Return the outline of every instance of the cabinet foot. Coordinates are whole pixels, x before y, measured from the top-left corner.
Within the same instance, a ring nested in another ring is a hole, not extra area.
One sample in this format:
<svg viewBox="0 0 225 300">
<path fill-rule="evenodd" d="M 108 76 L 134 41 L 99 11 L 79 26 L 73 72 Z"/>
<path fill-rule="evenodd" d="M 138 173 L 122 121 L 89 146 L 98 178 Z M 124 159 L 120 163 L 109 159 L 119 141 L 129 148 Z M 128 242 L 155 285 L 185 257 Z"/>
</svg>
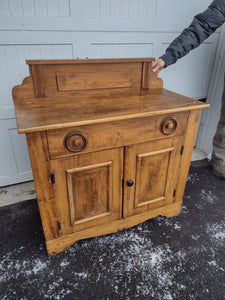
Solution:
<svg viewBox="0 0 225 300">
<path fill-rule="evenodd" d="M 181 209 L 182 205 L 182 202 L 176 202 L 177 206 L 176 210 L 172 209 L 167 209 L 169 210 L 165 211 L 164 215 L 163 213 L 159 215 L 161 215 L 161 216 L 169 218 L 174 217 L 180 214 Z"/>
</svg>

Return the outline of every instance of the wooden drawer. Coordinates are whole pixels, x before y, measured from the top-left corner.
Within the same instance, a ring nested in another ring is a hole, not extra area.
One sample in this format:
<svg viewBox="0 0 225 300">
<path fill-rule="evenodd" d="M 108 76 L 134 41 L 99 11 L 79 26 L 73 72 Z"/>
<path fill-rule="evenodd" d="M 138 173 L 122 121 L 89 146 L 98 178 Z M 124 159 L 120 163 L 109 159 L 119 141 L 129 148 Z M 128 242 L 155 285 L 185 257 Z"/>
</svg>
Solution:
<svg viewBox="0 0 225 300">
<path fill-rule="evenodd" d="M 91 125 L 85 125 L 77 127 L 58 129 L 60 130 L 52 130 L 47 132 L 47 136 L 49 148 L 50 158 L 53 159 L 70 156 L 107 149 L 140 143 L 158 139 L 164 139 L 170 137 L 183 135 L 185 133 L 189 112 L 180 112 L 169 115 L 159 115 L 150 117 L 136 118 L 118 121 L 103 123 L 99 123 Z"/>
</svg>

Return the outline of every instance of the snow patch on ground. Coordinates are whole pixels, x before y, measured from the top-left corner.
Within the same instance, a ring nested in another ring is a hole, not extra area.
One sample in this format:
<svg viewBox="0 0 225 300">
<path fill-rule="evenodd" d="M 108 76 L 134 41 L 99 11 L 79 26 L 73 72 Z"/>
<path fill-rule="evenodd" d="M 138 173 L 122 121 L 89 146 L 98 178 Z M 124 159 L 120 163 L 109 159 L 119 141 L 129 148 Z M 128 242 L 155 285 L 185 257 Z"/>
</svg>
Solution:
<svg viewBox="0 0 225 300">
<path fill-rule="evenodd" d="M 201 181 L 200 180 L 197 173 L 191 174 L 193 173 L 189 173 L 187 178 L 187 182 L 189 182 L 193 184 L 194 183 L 197 181 Z"/>
<path fill-rule="evenodd" d="M 2 283 L 7 282 L 7 281 L 12 279 L 16 279 L 20 276 L 24 276 L 24 274 L 29 277 L 30 276 L 36 275 L 44 271 L 47 267 L 47 263 L 43 262 L 39 259 L 38 258 L 30 261 L 31 260 L 25 260 L 21 261 L 17 259 L 15 260 L 12 259 L 12 253 L 8 253 L 8 254 L 4 256 L 1 262 L 0 267 L 0 282 Z"/>
<path fill-rule="evenodd" d="M 71 263 L 66 259 L 65 259 L 61 261 L 60 266 L 60 267 L 64 267 L 69 265 Z"/>
<path fill-rule="evenodd" d="M 142 236 L 142 231 L 136 232 L 133 230 L 129 230 L 118 236 L 107 236 L 101 237 L 95 240 L 101 250 L 103 247 L 103 251 L 99 253 L 99 256 L 96 262 L 103 272 L 102 274 L 96 277 L 96 283 L 100 280 L 107 280 L 105 273 L 111 278 L 114 290 L 114 292 L 119 294 L 121 282 L 123 282 L 125 273 L 128 281 L 128 282 L 132 280 L 133 273 L 136 277 L 135 295 L 140 298 L 149 296 L 167 300 L 173 299 L 173 295 L 170 294 L 171 287 L 175 288 L 181 291 L 187 288 L 180 282 L 177 282 L 176 277 L 177 272 L 181 270 L 186 256 L 185 252 L 181 251 L 174 252 L 168 244 L 158 245 L 154 246 L 150 237 Z M 111 254 L 110 267 L 105 267 L 109 251 Z M 81 276 L 85 278 L 89 276 L 86 272 L 79 275 L 77 272 L 76 276 Z M 168 268 L 168 264 L 174 261 L 175 262 L 172 268 Z M 88 244 L 84 242 L 82 247 L 88 247 Z M 104 251 L 104 247 L 108 249 L 108 252 Z M 117 249 L 120 249 L 119 256 Z M 95 268 L 95 262 L 92 267 Z"/>
<path fill-rule="evenodd" d="M 188 210 L 187 206 L 183 205 L 181 209 L 181 213 L 186 214 L 190 213 L 189 212 L 189 208 Z M 189 198 L 190 198 L 190 197 L 189 196 Z"/>
<path fill-rule="evenodd" d="M 206 205 L 210 204 L 215 205 L 219 200 L 215 194 L 210 190 L 208 190 L 202 189 L 200 192 L 199 196 L 200 196 L 198 200 L 195 204 L 196 208 L 201 209 L 199 210 L 204 210 Z"/>
<path fill-rule="evenodd" d="M 196 235 L 193 235 L 190 237 L 194 240 L 198 240 L 200 237 L 200 235 L 198 234 L 194 234 Z"/>
<path fill-rule="evenodd" d="M 206 231 L 206 232 L 209 236 L 212 241 L 216 242 L 220 242 L 224 243 L 225 239 L 225 222 L 219 222 L 221 223 L 207 224 Z"/>
<path fill-rule="evenodd" d="M 204 202 L 202 203 L 207 202 L 211 204 L 213 204 L 218 200 L 216 196 L 214 195 L 213 194 L 211 190 L 207 191 L 205 190 L 201 190 L 201 197 Z"/>
</svg>

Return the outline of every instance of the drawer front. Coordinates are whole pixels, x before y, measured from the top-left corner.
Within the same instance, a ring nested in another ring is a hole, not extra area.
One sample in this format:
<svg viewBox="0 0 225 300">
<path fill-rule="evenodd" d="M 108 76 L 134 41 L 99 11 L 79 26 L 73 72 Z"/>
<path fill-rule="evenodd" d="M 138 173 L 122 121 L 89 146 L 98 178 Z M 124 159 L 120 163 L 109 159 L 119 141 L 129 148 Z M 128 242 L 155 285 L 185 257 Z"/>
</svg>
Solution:
<svg viewBox="0 0 225 300">
<path fill-rule="evenodd" d="M 59 129 L 47 132 L 48 145 L 49 145 L 50 158 L 53 159 L 70 156 L 107 149 L 146 142 L 152 140 L 163 139 L 175 136 L 183 135 L 185 132 L 187 124 L 189 112 L 181 112 L 168 115 L 162 115 L 117 121 L 103 123 L 99 123 L 91 125 L 85 125 L 77 127 Z"/>
</svg>

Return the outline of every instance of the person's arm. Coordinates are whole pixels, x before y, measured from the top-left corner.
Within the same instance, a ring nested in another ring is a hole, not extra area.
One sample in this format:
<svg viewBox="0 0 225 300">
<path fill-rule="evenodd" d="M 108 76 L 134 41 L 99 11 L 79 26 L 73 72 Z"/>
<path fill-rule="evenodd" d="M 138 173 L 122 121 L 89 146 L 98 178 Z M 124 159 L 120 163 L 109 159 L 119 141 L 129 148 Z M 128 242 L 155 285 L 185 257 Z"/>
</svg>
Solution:
<svg viewBox="0 0 225 300">
<path fill-rule="evenodd" d="M 225 0 L 214 0 L 210 5 L 207 10 L 195 16 L 192 22 L 189 27 L 185 29 L 169 46 L 166 50 L 165 54 L 160 57 L 157 61 L 153 63 L 153 71 L 158 75 L 163 68 L 175 63 L 180 58 L 187 54 L 193 49 L 197 47 L 207 38 L 221 26 L 225 21 Z"/>
</svg>

